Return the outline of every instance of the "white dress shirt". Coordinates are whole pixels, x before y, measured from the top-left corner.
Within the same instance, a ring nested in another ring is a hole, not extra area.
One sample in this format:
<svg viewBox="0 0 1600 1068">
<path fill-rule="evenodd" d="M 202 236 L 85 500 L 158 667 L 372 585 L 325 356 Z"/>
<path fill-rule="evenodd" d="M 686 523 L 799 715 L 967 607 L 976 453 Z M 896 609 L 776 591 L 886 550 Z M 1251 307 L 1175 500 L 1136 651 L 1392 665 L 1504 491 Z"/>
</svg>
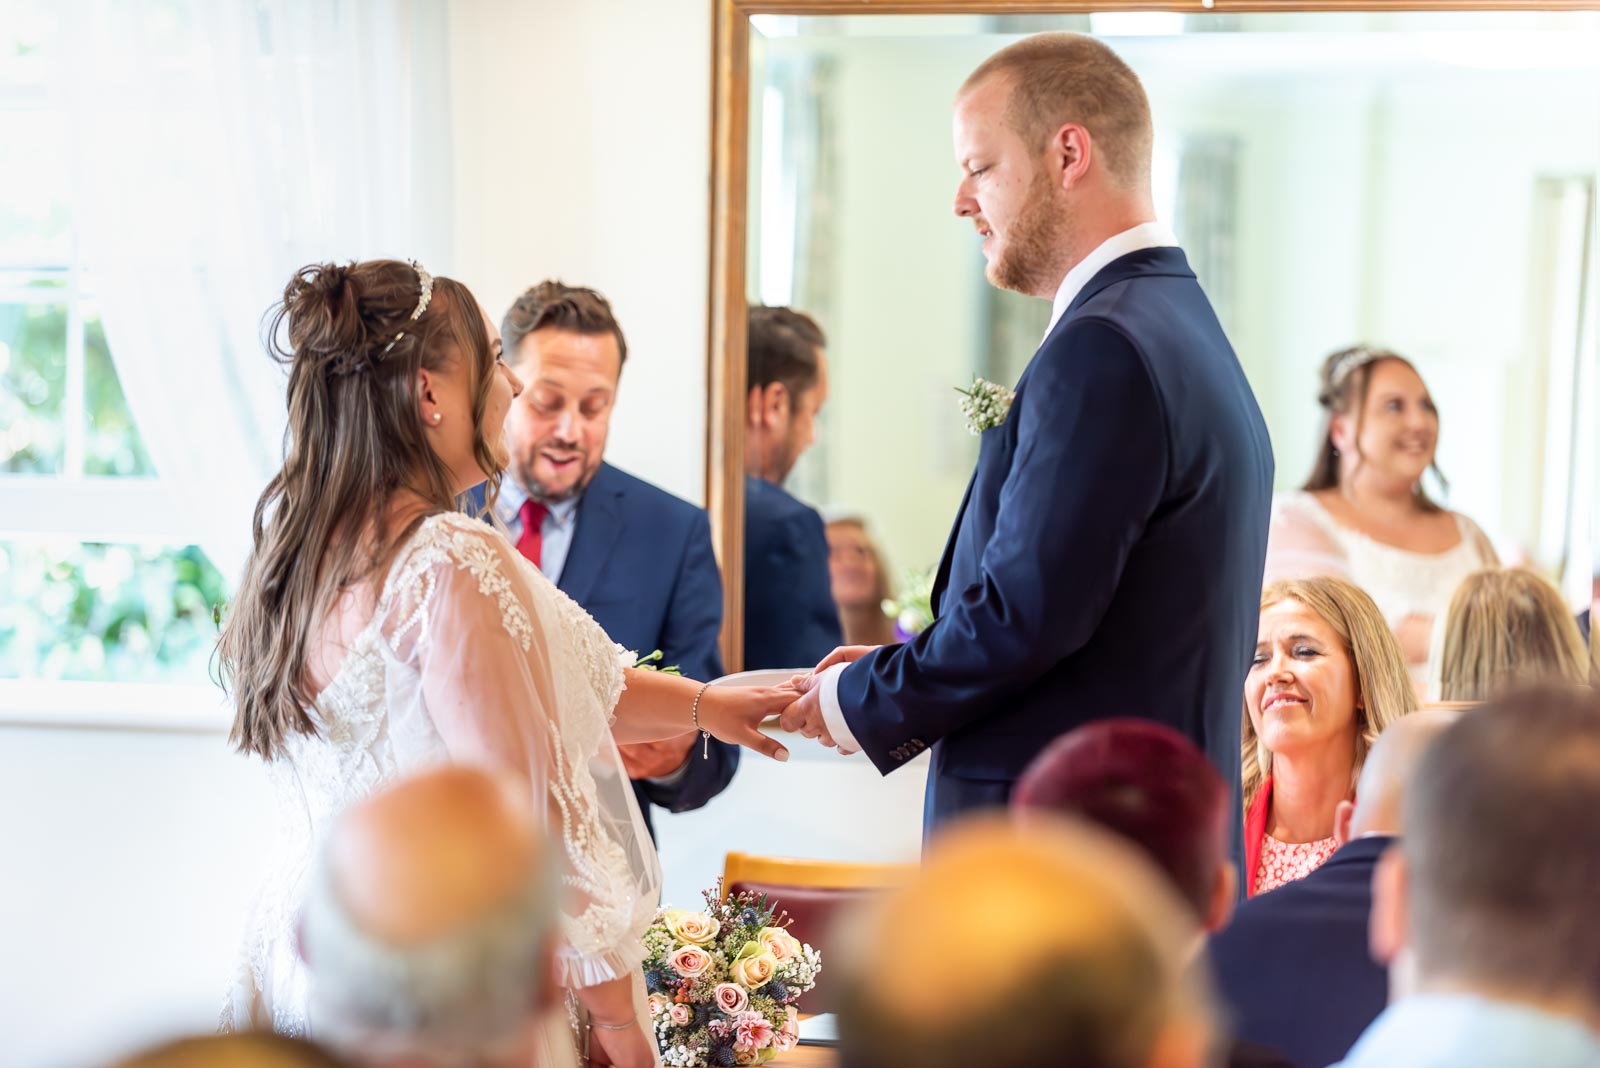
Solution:
<svg viewBox="0 0 1600 1068">
<path fill-rule="evenodd" d="M 559 584 L 570 549 L 575 528 L 577 507 L 582 495 L 547 506 L 548 510 L 541 526 L 542 543 L 540 569 L 552 584 Z M 502 481 L 496 505 L 496 512 L 509 531 L 511 542 L 515 545 L 523 533 L 520 511 L 528 495 L 513 477 L 507 477 Z"/>
<path fill-rule="evenodd" d="M 1051 317 L 1045 336 L 1047 338 L 1073 301 L 1096 275 L 1113 261 L 1130 253 L 1151 248 L 1177 246 L 1177 240 L 1172 230 L 1161 222 L 1150 221 L 1116 234 L 1099 245 L 1066 273 L 1053 300 Z M 848 665 L 840 664 L 827 669 L 819 678 L 821 704 L 825 727 L 842 753 L 852 753 L 860 750 L 859 743 L 849 728 L 837 697 L 839 677 Z"/>
</svg>

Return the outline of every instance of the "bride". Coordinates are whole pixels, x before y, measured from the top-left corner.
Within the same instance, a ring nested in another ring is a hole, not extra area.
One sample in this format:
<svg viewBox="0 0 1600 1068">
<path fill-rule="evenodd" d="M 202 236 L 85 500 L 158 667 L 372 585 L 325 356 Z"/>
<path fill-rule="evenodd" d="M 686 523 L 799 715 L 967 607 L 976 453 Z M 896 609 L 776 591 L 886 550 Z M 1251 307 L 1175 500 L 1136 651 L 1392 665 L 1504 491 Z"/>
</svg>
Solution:
<svg viewBox="0 0 1600 1068">
<path fill-rule="evenodd" d="M 288 366 L 288 440 L 284 465 L 261 496 L 253 524 L 254 548 L 218 647 L 223 673 L 237 707 L 231 742 L 268 762 L 286 829 L 258 901 L 222 1021 L 224 1029 L 266 1027 L 292 1034 L 307 1034 L 307 972 L 296 947 L 296 914 L 329 819 L 388 780 L 445 760 L 509 767 L 530 779 L 549 835 L 565 847 L 559 980 L 566 988 L 573 1035 L 546 1036 L 548 1063 L 573 1063 L 573 1041 L 595 1064 L 658 1064 L 643 996 L 641 936 L 656 907 L 661 876 L 615 744 L 665 738 L 695 728 L 784 761 L 788 752 L 756 727 L 795 698 L 789 689 L 710 688 L 683 678 L 632 669 L 624 651 L 490 526 L 455 510 L 457 497 L 487 479 L 491 504 L 508 457 L 502 439 L 507 409 L 523 386 L 501 360 L 499 334 L 464 285 L 396 260 L 305 267 L 290 280 L 272 321 L 273 355 Z M 289 346 L 277 347 L 285 321 Z"/>
</svg>

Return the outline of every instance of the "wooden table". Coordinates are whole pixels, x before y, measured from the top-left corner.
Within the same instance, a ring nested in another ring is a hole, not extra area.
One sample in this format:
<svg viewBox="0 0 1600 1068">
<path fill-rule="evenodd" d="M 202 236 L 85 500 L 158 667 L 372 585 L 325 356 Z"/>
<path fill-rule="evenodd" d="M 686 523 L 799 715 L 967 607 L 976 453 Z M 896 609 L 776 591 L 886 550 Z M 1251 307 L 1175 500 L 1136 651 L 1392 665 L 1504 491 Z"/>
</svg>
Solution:
<svg viewBox="0 0 1600 1068">
<path fill-rule="evenodd" d="M 810 1045 L 800 1045 L 791 1050 L 777 1056 L 769 1063 L 775 1068 L 836 1068 L 839 1063 L 838 1050 L 833 1047 Z"/>
</svg>

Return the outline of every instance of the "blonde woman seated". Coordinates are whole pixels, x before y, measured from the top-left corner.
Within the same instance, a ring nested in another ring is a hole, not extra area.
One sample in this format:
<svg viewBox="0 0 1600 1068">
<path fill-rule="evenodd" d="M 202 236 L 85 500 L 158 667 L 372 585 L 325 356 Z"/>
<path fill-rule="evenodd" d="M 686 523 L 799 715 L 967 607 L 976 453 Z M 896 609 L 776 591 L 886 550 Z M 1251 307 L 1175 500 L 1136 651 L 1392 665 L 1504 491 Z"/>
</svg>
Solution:
<svg viewBox="0 0 1600 1068">
<path fill-rule="evenodd" d="M 883 604 L 894 596 L 881 552 L 866 528 L 864 520 L 854 517 L 838 517 L 826 524 L 832 596 L 838 608 L 845 646 L 875 646 L 897 642 L 893 622 L 885 613 Z"/>
<path fill-rule="evenodd" d="M 1519 685 L 1538 682 L 1568 682 L 1581 685 L 1590 682 L 1589 656 L 1576 622 L 1557 589 L 1537 573 L 1521 569 L 1484 570 L 1468 576 L 1453 596 L 1445 621 L 1440 669 L 1440 697 L 1442 702 L 1480 702 L 1490 700 Z"/>
<path fill-rule="evenodd" d="M 1416 698 L 1400 649 L 1372 598 L 1346 581 L 1326 577 L 1275 582 L 1263 593 L 1257 646 L 1245 685 L 1241 756 L 1245 810 L 1246 875 L 1250 897 L 1311 873 L 1333 854 L 1335 813 L 1340 801 L 1353 800 L 1355 783 L 1371 745 L 1388 725 L 1416 708 Z"/>
<path fill-rule="evenodd" d="M 1282 495 L 1274 503 L 1264 581 L 1327 575 L 1348 579 L 1369 593 L 1398 639 L 1415 684 L 1425 681 L 1433 628 L 1460 582 L 1470 573 L 1500 563 L 1488 539 L 1475 522 L 1432 501 L 1421 481 L 1430 469 L 1444 482 L 1434 463 L 1441 421 L 1425 383 L 1409 361 L 1389 350 L 1361 346 L 1334 353 L 1324 362 L 1318 399 L 1328 418 L 1312 473 L 1300 491 Z"/>
</svg>

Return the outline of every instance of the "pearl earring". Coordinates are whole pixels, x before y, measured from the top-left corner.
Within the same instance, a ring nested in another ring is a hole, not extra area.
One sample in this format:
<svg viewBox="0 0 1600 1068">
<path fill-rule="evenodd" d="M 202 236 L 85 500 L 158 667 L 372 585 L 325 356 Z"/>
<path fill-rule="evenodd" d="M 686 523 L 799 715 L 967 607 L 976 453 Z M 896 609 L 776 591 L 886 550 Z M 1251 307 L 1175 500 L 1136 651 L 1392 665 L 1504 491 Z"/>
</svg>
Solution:
<svg viewBox="0 0 1600 1068">
<path fill-rule="evenodd" d="M 432 423 L 438 424 L 442 419 L 442 414 L 437 412 L 432 414 Z"/>
</svg>

